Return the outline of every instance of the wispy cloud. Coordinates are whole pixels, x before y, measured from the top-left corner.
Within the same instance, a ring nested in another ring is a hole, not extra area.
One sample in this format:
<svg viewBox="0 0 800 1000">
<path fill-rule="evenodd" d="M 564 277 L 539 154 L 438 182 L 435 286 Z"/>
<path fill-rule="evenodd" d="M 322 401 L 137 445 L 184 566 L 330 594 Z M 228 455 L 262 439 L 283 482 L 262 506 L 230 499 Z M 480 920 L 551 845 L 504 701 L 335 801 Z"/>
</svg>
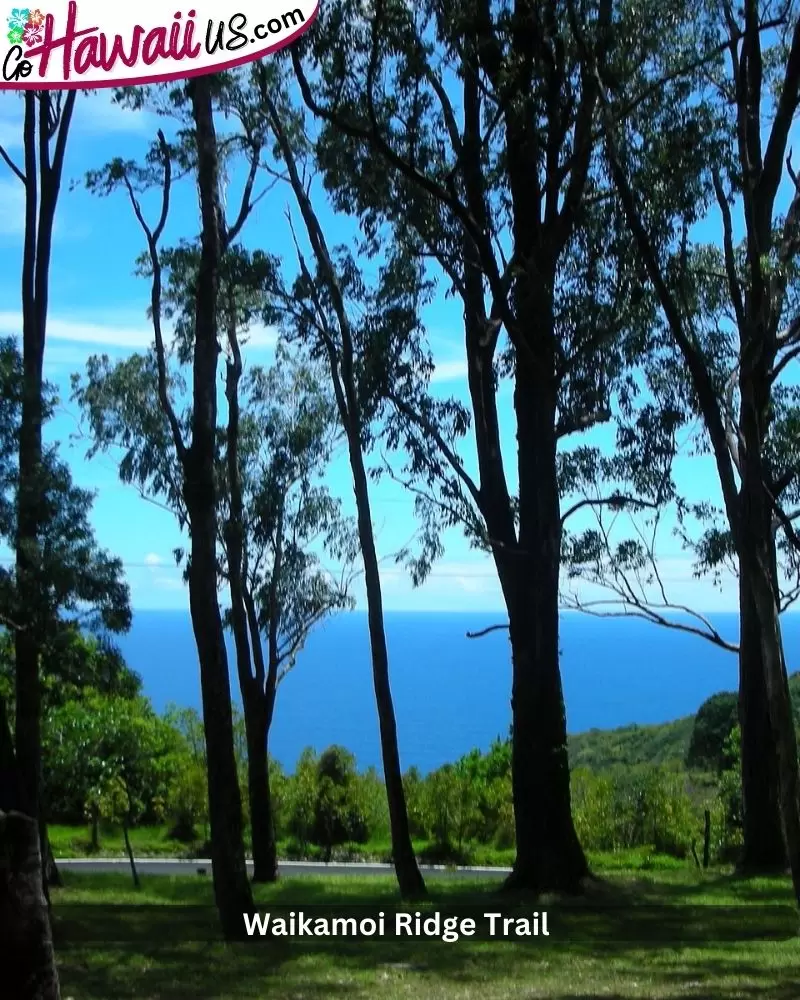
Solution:
<svg viewBox="0 0 800 1000">
<path fill-rule="evenodd" d="M 113 102 L 113 95 L 106 90 L 77 95 L 71 130 L 82 135 L 134 134 L 154 135 L 158 125 L 157 116 L 145 111 L 133 111 Z M 8 93 L 0 101 L 0 144 L 10 153 L 21 149 L 23 142 L 23 127 L 24 105 L 16 94 Z"/>
<path fill-rule="evenodd" d="M 157 567 L 162 565 L 164 561 L 161 556 L 155 553 L 148 553 L 144 559 L 144 563 L 149 567 Z"/>
<path fill-rule="evenodd" d="M 468 373 L 468 369 L 466 361 L 461 359 L 453 359 L 451 360 L 435 362 L 434 370 L 431 376 L 430 382 L 436 384 L 465 379 Z"/>
<path fill-rule="evenodd" d="M 48 319 L 47 330 L 48 339 L 111 349 L 128 350 L 142 350 L 148 348 L 153 340 L 152 328 L 144 316 L 140 323 L 131 321 L 129 313 L 127 318 L 121 317 L 119 322 L 99 322 L 91 320 L 55 315 Z M 255 325 L 248 334 L 246 348 L 258 350 L 273 347 L 277 340 L 277 332 L 274 328 Z M 0 311 L 0 336 L 19 336 L 22 328 L 22 314 L 18 311 Z"/>
<path fill-rule="evenodd" d="M 158 126 L 157 117 L 150 112 L 131 110 L 114 102 L 111 94 L 106 89 L 86 95 L 81 95 L 75 104 L 75 126 L 84 133 L 130 133 L 146 135 L 154 135 Z"/>
</svg>

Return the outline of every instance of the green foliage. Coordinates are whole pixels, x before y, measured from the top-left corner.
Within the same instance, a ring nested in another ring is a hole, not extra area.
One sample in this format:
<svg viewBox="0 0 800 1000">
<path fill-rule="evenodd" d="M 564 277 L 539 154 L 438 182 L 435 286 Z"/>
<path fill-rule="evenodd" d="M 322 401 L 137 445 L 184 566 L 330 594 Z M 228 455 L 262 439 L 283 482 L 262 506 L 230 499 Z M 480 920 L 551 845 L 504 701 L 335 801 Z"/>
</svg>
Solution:
<svg viewBox="0 0 800 1000">
<path fill-rule="evenodd" d="M 712 823 L 717 854 L 722 860 L 733 861 L 739 853 L 743 843 L 743 811 L 741 761 L 741 730 L 736 724 L 729 734 L 724 744 L 722 756 L 723 766 L 720 773 L 717 799 L 713 813 L 716 823 Z"/>
<path fill-rule="evenodd" d="M 84 815 L 130 824 L 147 820 L 160 820 L 164 817 L 179 765 L 188 752 L 178 732 L 153 711 L 148 700 L 140 697 L 132 699 L 83 690 L 80 701 L 69 701 L 50 710 L 43 721 L 43 762 L 46 796 L 51 816 L 76 822 Z"/>
<path fill-rule="evenodd" d="M 385 814 L 379 802 L 379 793 L 384 791 L 374 770 L 361 777 L 358 773 L 354 756 L 342 747 L 332 746 L 318 756 L 309 748 L 303 751 L 299 759 L 293 776 L 286 781 L 285 793 L 286 830 L 303 845 L 314 844 L 324 848 L 326 858 L 330 859 L 334 847 L 348 842 L 363 843 L 368 840 L 370 833 L 385 826 Z"/>
<path fill-rule="evenodd" d="M 738 726 L 738 696 L 729 692 L 722 692 L 712 696 L 701 705 L 696 715 L 686 762 L 688 767 L 720 772 L 733 764 L 726 752 L 732 731 Z"/>
<path fill-rule="evenodd" d="M 18 607 L 17 582 L 14 569 L 0 568 L 0 624 L 13 628 L 24 623 L 37 629 L 45 641 L 61 628 L 64 618 L 78 618 L 85 627 L 116 632 L 126 632 L 131 622 L 130 597 L 120 561 L 98 545 L 91 522 L 94 494 L 75 486 L 68 465 L 59 458 L 57 446 L 44 448 L 39 475 L 40 501 L 38 515 L 41 526 L 36 551 L 27 553 L 37 578 L 37 607 Z M 18 476 L 17 459 L 22 397 L 22 367 L 18 348 L 12 339 L 0 340 L 0 451 L 0 543 L 12 548 L 15 543 Z M 44 420 L 52 416 L 56 402 L 52 387 L 44 386 Z"/>
<path fill-rule="evenodd" d="M 586 768 L 596 771 L 601 771 L 617 766 L 681 764 L 685 761 L 694 723 L 694 717 L 688 716 L 682 719 L 662 724 L 640 726 L 634 725 L 608 730 L 594 729 L 583 733 L 571 735 L 568 741 L 570 763 L 573 768 Z"/>
<path fill-rule="evenodd" d="M 42 697 L 45 710 L 74 699 L 85 689 L 92 689 L 104 695 L 112 695 L 124 698 L 135 698 L 141 693 L 141 678 L 127 666 L 120 652 L 107 637 L 83 633 L 75 622 L 63 622 L 48 635 L 41 652 Z M 14 685 L 14 643 L 11 633 L 0 634 L 0 695 L 12 697 Z"/>
<path fill-rule="evenodd" d="M 650 847 L 657 852 L 681 858 L 687 857 L 702 828 L 688 792 L 686 774 L 665 768 L 644 767 L 598 775 L 584 769 L 572 773 L 572 789 L 575 825 L 584 849 L 612 851 L 642 846 Z"/>
</svg>

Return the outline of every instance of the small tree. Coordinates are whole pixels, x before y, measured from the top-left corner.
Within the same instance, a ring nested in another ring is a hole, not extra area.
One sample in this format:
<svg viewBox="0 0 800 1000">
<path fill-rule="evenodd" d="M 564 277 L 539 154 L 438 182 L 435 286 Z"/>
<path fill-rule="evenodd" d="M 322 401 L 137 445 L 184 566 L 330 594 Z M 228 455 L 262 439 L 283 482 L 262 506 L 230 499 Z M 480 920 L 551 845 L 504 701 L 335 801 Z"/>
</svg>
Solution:
<svg viewBox="0 0 800 1000">
<path fill-rule="evenodd" d="M 732 764 L 729 754 L 731 732 L 738 727 L 738 699 L 734 693 L 722 692 L 712 696 L 701 705 L 696 714 L 686 760 L 687 767 L 712 770 L 718 773 L 729 768 Z"/>
</svg>

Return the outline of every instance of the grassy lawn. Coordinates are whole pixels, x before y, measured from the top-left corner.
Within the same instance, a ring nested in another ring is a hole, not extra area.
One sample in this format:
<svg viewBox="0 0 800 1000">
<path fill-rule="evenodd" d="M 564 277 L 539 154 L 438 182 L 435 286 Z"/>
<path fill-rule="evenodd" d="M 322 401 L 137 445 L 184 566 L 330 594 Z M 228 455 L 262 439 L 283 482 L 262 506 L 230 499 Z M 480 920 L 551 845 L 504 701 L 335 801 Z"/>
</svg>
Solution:
<svg viewBox="0 0 800 1000">
<path fill-rule="evenodd" d="M 89 826 L 54 825 L 47 826 L 54 855 L 59 858 L 71 859 L 84 857 L 113 858 L 126 856 L 122 831 L 120 827 L 105 825 L 101 828 L 99 851 L 92 851 Z M 201 841 L 189 844 L 170 838 L 168 828 L 164 826 L 142 826 L 131 829 L 131 841 L 135 855 L 141 858 L 174 857 L 178 858 L 208 856 L 208 850 Z M 388 861 L 391 853 L 390 840 L 386 837 L 371 840 L 363 844 L 347 844 L 335 849 L 334 860 Z M 515 853 L 513 849 L 500 849 L 470 842 L 466 859 L 472 865 L 510 867 L 513 863 Z M 278 843 L 279 857 L 289 859 L 323 860 L 324 852 L 322 848 L 311 845 L 299 852 L 297 844 L 288 840 Z M 416 840 L 414 844 L 418 856 L 424 859 L 431 846 L 426 840 Z"/>
<path fill-rule="evenodd" d="M 796 1000 L 800 995 L 800 943 L 788 879 L 741 880 L 721 871 L 699 872 L 685 865 L 668 870 L 609 871 L 580 901 L 512 901 L 497 896 L 497 881 L 429 879 L 430 910 L 463 907 L 525 913 L 547 907 L 551 917 L 550 936 L 502 940 L 462 938 L 454 944 L 432 939 L 275 938 L 228 946 L 217 941 L 210 881 L 198 876 L 182 878 L 149 877 L 136 892 L 127 876 L 66 874 L 65 887 L 54 892 L 53 901 L 63 997 L 75 1000 L 168 1000 L 269 998 L 273 1000 L 334 1000 L 338 997 L 395 1000 L 505 1000 L 509 998 L 652 998 L 656 1000 L 746 998 L 765 1000 Z M 397 895 L 392 878 L 286 878 L 274 887 L 255 887 L 259 909 L 335 904 L 390 912 Z"/>
</svg>

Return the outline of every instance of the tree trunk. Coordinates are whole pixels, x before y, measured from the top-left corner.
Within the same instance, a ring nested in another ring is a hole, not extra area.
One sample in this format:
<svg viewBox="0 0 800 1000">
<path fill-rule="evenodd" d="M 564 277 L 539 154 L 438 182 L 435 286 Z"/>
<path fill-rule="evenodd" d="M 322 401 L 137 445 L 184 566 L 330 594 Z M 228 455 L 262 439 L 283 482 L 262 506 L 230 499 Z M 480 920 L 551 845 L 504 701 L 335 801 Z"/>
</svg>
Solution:
<svg viewBox="0 0 800 1000">
<path fill-rule="evenodd" d="M 42 608 L 38 546 L 43 495 L 41 476 L 42 448 L 42 389 L 53 226 L 60 189 L 66 145 L 75 101 L 74 91 L 65 97 L 55 134 L 55 147 L 51 160 L 51 105 L 49 92 L 25 92 L 23 136 L 25 189 L 25 225 L 21 287 L 23 358 L 23 392 L 18 457 L 17 525 L 15 547 L 18 605 L 22 612 L 22 627 L 15 631 L 15 730 L 16 758 L 26 798 L 26 813 L 40 820 L 41 768 L 41 698 L 39 668 L 40 647 L 37 617 Z M 40 858 L 47 857 L 42 848 Z"/>
<path fill-rule="evenodd" d="M 129 825 L 126 819 L 123 822 L 123 833 L 125 846 L 131 870 L 133 882 L 136 889 L 140 889 L 140 882 L 129 834 Z"/>
<path fill-rule="evenodd" d="M 401 895 L 405 899 L 423 898 L 426 894 L 425 885 L 413 851 L 399 753 L 395 717 L 390 685 L 379 566 L 375 547 L 368 486 L 361 441 L 361 417 L 353 358 L 354 348 L 352 332 L 338 277 L 329 253 L 323 232 L 298 171 L 292 147 L 281 125 L 280 118 L 265 89 L 264 97 L 273 131 L 280 146 L 296 198 L 337 319 L 341 338 L 340 351 L 327 333 L 323 334 L 338 411 L 346 435 L 357 510 L 358 532 L 364 566 L 374 686 L 378 713 L 382 757 L 389 812 L 393 859 Z"/>
<path fill-rule="evenodd" d="M 0 811 L 8 812 L 15 811 L 23 811 L 25 798 L 21 777 L 17 763 L 14 745 L 9 723 L 5 698 L 0 697 Z"/>
<path fill-rule="evenodd" d="M 417 863 L 411 839 L 398 745 L 396 722 L 389 678 L 388 653 L 386 640 L 378 559 L 375 547 L 370 507 L 368 483 L 359 440 L 353 440 L 352 428 L 348 435 L 350 458 L 358 516 L 358 531 L 364 565 L 374 686 L 378 714 L 383 767 L 388 801 L 393 860 L 401 895 L 405 900 L 422 899 L 426 894 L 425 884 Z"/>
<path fill-rule="evenodd" d="M 756 563 L 753 574 L 753 593 L 761 627 L 761 645 L 770 719 L 777 756 L 780 798 L 781 821 L 796 900 L 800 903 L 800 775 L 798 771 L 797 744 L 787 676 L 784 659 L 777 607 L 769 576 L 763 569 L 766 563 L 765 553 L 756 549 L 748 559 Z"/>
<path fill-rule="evenodd" d="M 748 582 L 759 627 L 763 675 L 777 766 L 781 823 L 796 899 L 800 904 L 800 770 L 798 766 L 797 743 L 781 634 L 774 574 L 774 550 L 771 526 L 773 512 L 766 493 L 763 458 L 765 427 L 768 411 L 769 383 L 765 368 L 743 363 L 740 383 L 742 451 L 740 545 L 740 566 Z M 743 338 L 743 358 L 750 358 L 756 345 L 763 345 L 768 341 L 759 323 L 747 325 Z M 759 316 L 757 301 L 751 307 L 755 318 Z"/>
<path fill-rule="evenodd" d="M 516 591 L 509 611 L 513 669 L 512 698 L 512 779 L 518 854 L 507 887 L 535 891 L 578 891 L 589 869 L 572 822 L 566 720 L 559 661 L 559 584 L 561 533 L 560 507 L 556 460 L 555 388 L 531 376 L 526 363 L 519 361 L 515 397 L 518 431 L 520 489 L 518 565 L 510 570 Z"/>
<path fill-rule="evenodd" d="M 267 730 L 263 705 L 249 706 L 245 703 L 244 709 L 248 751 L 248 784 L 253 862 L 253 881 L 259 883 L 273 883 L 278 877 L 277 850 L 269 778 L 267 743 Z"/>
<path fill-rule="evenodd" d="M 59 888 L 63 886 L 63 880 L 57 866 L 50 841 L 46 823 L 40 822 L 40 835 L 44 853 L 44 887 L 49 901 L 49 888 L 54 887 Z"/>
<path fill-rule="evenodd" d="M 0 812 L 0 966 L 4 996 L 18 1000 L 59 1000 L 60 992 L 49 915 L 42 882 L 42 863 L 39 845 L 39 831 L 35 819 L 17 812 Z"/>
<path fill-rule="evenodd" d="M 16 756 L 26 798 L 26 813 L 38 820 L 41 770 L 39 648 L 36 612 L 41 604 L 38 588 L 37 557 L 41 495 L 40 471 L 42 454 L 42 381 L 44 342 L 42 323 L 45 314 L 37 300 L 41 277 L 37 265 L 37 252 L 40 194 L 37 179 L 46 177 L 44 164 L 38 162 L 36 95 L 25 94 L 24 137 L 25 173 L 25 229 L 22 272 L 23 350 L 23 387 L 21 421 L 19 434 L 16 554 L 16 579 L 19 606 L 26 616 L 15 633 L 15 695 L 16 701 L 15 736 Z"/>
<path fill-rule="evenodd" d="M 228 941 L 245 937 L 243 913 L 253 911 L 253 900 L 247 876 L 243 838 L 241 801 L 234 750 L 230 682 L 217 587 L 217 519 L 214 463 L 216 450 L 217 410 L 216 383 L 218 350 L 216 313 L 220 251 L 218 155 L 213 118 L 209 77 L 194 78 L 190 85 L 198 149 L 198 183 L 202 221 L 201 254 L 196 302 L 193 384 L 192 446 L 185 457 L 184 488 L 191 526 L 191 560 L 189 570 L 190 608 L 200 664 L 203 714 L 207 754 L 210 823 L 214 892 L 224 935 Z"/>
<path fill-rule="evenodd" d="M 770 721 L 761 644 L 761 630 L 751 591 L 751 582 L 744 571 L 740 570 L 739 718 L 741 734 L 741 762 L 743 813 L 743 847 L 738 867 L 743 873 L 752 874 L 786 869 L 787 861 L 780 814 L 778 773 L 774 739 Z"/>
</svg>

